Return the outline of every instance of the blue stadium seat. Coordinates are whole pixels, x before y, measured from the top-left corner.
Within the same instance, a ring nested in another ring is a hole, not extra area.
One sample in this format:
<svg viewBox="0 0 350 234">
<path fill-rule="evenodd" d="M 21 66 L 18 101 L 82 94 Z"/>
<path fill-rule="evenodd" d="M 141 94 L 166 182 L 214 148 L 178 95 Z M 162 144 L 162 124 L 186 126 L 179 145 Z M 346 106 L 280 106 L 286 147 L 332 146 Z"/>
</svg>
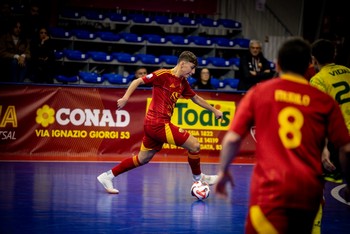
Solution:
<svg viewBox="0 0 350 234">
<path fill-rule="evenodd" d="M 160 59 L 157 57 L 153 55 L 149 54 L 137 54 L 136 57 L 138 57 L 140 61 L 141 61 L 146 64 L 158 64 L 160 63 Z"/>
<path fill-rule="evenodd" d="M 128 84 L 130 81 L 129 77 L 124 77 L 121 75 L 119 74 L 109 73 L 107 74 L 103 74 L 102 76 L 104 80 L 108 80 L 109 83 L 114 84 Z"/>
<path fill-rule="evenodd" d="M 223 59 L 225 58 L 212 57 L 208 57 L 207 59 L 208 63 L 210 63 L 215 66 L 220 67 L 227 67 L 231 65 L 230 61 L 228 60 Z"/>
<path fill-rule="evenodd" d="M 135 24 L 136 23 L 141 23 L 148 24 L 152 22 L 152 18 L 150 17 L 148 17 L 142 14 L 130 14 L 129 16 Z"/>
<path fill-rule="evenodd" d="M 130 74 L 125 78 L 130 82 L 135 78 L 135 74 L 134 73 L 132 73 Z"/>
<path fill-rule="evenodd" d="M 113 57 L 113 58 L 122 63 L 136 63 L 138 60 L 139 59 L 135 56 L 127 53 L 117 52 L 115 52 L 111 54 Z"/>
<path fill-rule="evenodd" d="M 218 27 L 219 25 L 217 21 L 212 19 L 203 17 L 204 18 L 200 18 L 199 21 L 199 22 L 202 26 L 213 27 Z"/>
<path fill-rule="evenodd" d="M 218 23 L 221 25 L 226 28 L 235 29 L 240 29 L 242 26 L 243 25 L 239 22 L 234 20 L 228 19 L 220 19 L 219 18 Z"/>
<path fill-rule="evenodd" d="M 189 36 L 188 39 L 191 42 L 195 43 L 197 45 L 209 46 L 213 44 L 212 40 L 211 39 L 200 36 Z"/>
<path fill-rule="evenodd" d="M 225 82 L 222 80 L 212 77 L 210 80 L 211 85 L 216 89 L 223 88 L 226 86 Z"/>
<path fill-rule="evenodd" d="M 162 55 L 158 57 L 160 58 L 159 59 L 164 62 L 170 65 L 176 65 L 177 63 L 178 57 L 174 55 Z"/>
<path fill-rule="evenodd" d="M 124 32 L 125 33 L 120 33 L 120 35 L 125 41 L 130 42 L 142 42 L 143 40 L 143 38 L 142 37 L 137 35 L 137 34 L 132 33 L 128 33 Z"/>
<path fill-rule="evenodd" d="M 74 29 L 71 31 L 74 36 L 80 39 L 90 40 L 94 40 L 97 37 L 95 33 L 90 32 L 86 30 L 80 29 Z"/>
<path fill-rule="evenodd" d="M 232 57 L 234 58 L 229 59 L 230 63 L 238 67 L 240 66 L 240 58 L 236 57 Z"/>
<path fill-rule="evenodd" d="M 63 38 L 70 38 L 72 36 L 70 31 L 67 30 L 62 28 L 50 28 L 50 33 L 52 37 Z"/>
<path fill-rule="evenodd" d="M 64 53 L 61 51 L 54 51 L 55 60 L 56 59 L 62 59 L 64 57 Z"/>
<path fill-rule="evenodd" d="M 99 12 L 95 11 L 87 11 L 82 14 L 88 19 L 91 20 L 103 20 L 107 17 L 105 15 Z"/>
<path fill-rule="evenodd" d="M 196 20 L 192 19 L 188 17 L 183 16 L 179 16 L 174 18 L 175 22 L 179 23 L 180 25 L 187 26 L 196 26 L 197 24 Z"/>
<path fill-rule="evenodd" d="M 223 37 L 215 37 L 214 39 L 213 37 L 213 42 L 216 44 L 220 46 L 227 47 L 234 47 L 236 45 L 234 40 Z"/>
<path fill-rule="evenodd" d="M 224 81 L 225 85 L 229 85 L 232 89 L 236 89 L 238 88 L 239 80 L 240 79 L 232 78 L 224 78 Z"/>
<path fill-rule="evenodd" d="M 63 52 L 64 56 L 71 60 L 84 61 L 88 59 L 89 57 L 88 55 L 78 50 L 74 50 L 66 49 Z"/>
<path fill-rule="evenodd" d="M 159 35 L 153 34 L 145 34 L 141 37 L 143 37 L 143 40 L 145 40 L 149 42 L 150 43 L 156 43 L 163 44 L 167 42 L 166 38 Z"/>
<path fill-rule="evenodd" d="M 196 83 L 197 79 L 192 77 L 188 77 L 187 80 L 191 86 L 195 83 Z"/>
<path fill-rule="evenodd" d="M 102 76 L 101 75 L 94 72 L 90 72 L 82 71 L 80 73 L 79 71 L 79 76 L 81 80 L 87 83 L 99 83 L 99 84 L 104 82 L 104 80 Z"/>
<path fill-rule="evenodd" d="M 77 76 L 70 76 L 60 75 L 56 75 L 55 78 L 58 82 L 69 83 L 75 83 L 79 81 L 79 76 L 75 75 Z"/>
<path fill-rule="evenodd" d="M 249 39 L 241 38 L 235 38 L 234 40 L 236 44 L 240 46 L 242 48 L 249 48 L 250 39 L 249 41 Z"/>
<path fill-rule="evenodd" d="M 197 57 L 197 61 L 199 66 L 207 66 L 208 65 L 208 61 L 204 58 L 200 57 Z"/>
<path fill-rule="evenodd" d="M 120 35 L 109 31 L 104 32 L 102 31 L 96 33 L 97 37 L 99 37 L 101 40 L 106 41 L 119 41 L 121 37 Z"/>
<path fill-rule="evenodd" d="M 169 16 L 165 16 L 161 15 L 163 16 L 156 16 L 154 17 L 154 21 L 158 24 L 170 25 L 174 24 L 174 20 L 168 17 Z"/>
<path fill-rule="evenodd" d="M 111 21 L 118 22 L 128 22 L 129 20 L 128 16 L 118 13 L 110 13 L 108 16 Z"/>
<path fill-rule="evenodd" d="M 184 36 L 178 35 L 170 35 L 166 36 L 166 38 L 167 40 L 172 42 L 174 44 L 182 45 L 186 45 L 190 43 L 190 41 L 186 38 L 182 37 Z"/>
<path fill-rule="evenodd" d="M 95 61 L 109 62 L 113 60 L 113 56 L 110 55 L 104 52 L 96 51 L 88 51 L 87 54 L 89 57 Z"/>
</svg>

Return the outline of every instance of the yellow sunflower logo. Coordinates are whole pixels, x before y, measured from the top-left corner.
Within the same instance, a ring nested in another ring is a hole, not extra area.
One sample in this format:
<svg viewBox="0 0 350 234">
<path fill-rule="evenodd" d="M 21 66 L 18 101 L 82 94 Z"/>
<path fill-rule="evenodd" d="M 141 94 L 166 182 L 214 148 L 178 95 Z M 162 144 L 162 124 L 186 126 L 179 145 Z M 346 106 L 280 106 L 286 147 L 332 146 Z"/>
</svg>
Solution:
<svg viewBox="0 0 350 234">
<path fill-rule="evenodd" d="M 48 105 L 44 105 L 43 107 L 38 109 L 36 113 L 37 113 L 36 119 L 36 123 L 40 124 L 44 127 L 46 127 L 50 124 L 54 123 L 55 121 L 54 116 L 55 112 L 54 109 L 50 108 Z"/>
</svg>

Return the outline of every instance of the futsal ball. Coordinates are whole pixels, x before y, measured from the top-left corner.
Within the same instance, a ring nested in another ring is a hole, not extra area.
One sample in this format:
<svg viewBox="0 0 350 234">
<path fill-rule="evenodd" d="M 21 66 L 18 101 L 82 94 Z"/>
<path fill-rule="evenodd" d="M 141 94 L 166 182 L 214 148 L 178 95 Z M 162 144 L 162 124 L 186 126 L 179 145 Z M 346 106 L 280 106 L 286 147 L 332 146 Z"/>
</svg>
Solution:
<svg viewBox="0 0 350 234">
<path fill-rule="evenodd" d="M 205 182 L 197 181 L 196 182 L 195 181 L 191 187 L 191 192 L 192 196 L 193 196 L 200 200 L 204 200 L 204 199 L 208 198 L 210 191 L 209 185 Z"/>
</svg>

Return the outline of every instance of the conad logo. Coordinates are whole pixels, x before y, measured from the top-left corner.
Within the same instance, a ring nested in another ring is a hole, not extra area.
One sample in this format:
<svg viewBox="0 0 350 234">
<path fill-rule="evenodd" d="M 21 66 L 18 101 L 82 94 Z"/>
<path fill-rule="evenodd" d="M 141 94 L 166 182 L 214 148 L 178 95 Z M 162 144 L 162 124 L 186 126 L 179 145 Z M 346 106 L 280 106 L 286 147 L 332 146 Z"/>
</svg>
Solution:
<svg viewBox="0 0 350 234">
<path fill-rule="evenodd" d="M 50 124 L 53 124 L 55 121 L 54 114 L 55 116 L 55 111 L 54 109 L 49 107 L 48 105 L 44 105 L 43 107 L 38 109 L 36 113 L 37 114 L 36 119 L 36 123 L 40 124 L 44 127 L 46 127 Z"/>
<path fill-rule="evenodd" d="M 223 115 L 223 119 L 215 119 L 215 116 L 212 112 L 202 108 L 197 105 L 190 100 L 184 99 L 179 99 L 176 105 L 171 121 L 178 126 L 187 129 L 196 129 L 219 130 L 227 130 L 231 120 L 235 113 L 236 107 L 235 102 L 230 101 L 212 100 L 208 100 L 207 102 L 216 108 L 222 111 Z M 147 110 L 151 101 L 151 98 L 147 98 Z"/>
<path fill-rule="evenodd" d="M 52 108 L 47 105 L 45 105 L 37 110 L 36 122 L 46 128 L 50 124 L 52 124 L 56 121 L 60 125 L 66 125 L 71 124 L 75 126 L 81 126 L 116 127 L 124 127 L 130 124 L 130 115 L 127 111 L 123 110 L 115 110 L 114 114 L 111 110 L 106 109 L 102 110 L 98 109 L 79 109 L 61 108 L 56 111 Z"/>
</svg>

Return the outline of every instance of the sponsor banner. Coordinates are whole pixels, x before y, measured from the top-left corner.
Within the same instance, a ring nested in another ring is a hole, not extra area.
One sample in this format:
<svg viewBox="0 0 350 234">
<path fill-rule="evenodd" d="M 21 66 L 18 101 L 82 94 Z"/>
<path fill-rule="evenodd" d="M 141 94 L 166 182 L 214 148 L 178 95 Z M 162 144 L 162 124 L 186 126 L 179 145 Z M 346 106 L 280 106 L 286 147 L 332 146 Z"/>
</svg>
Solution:
<svg viewBox="0 0 350 234">
<path fill-rule="evenodd" d="M 2 84 L 0 88 L 0 160 L 16 159 L 20 156 L 32 159 L 63 160 L 104 160 L 114 155 L 134 155 L 138 153 L 143 134 L 143 120 L 153 92 L 149 89 L 139 89 L 134 92 L 126 106 L 121 110 L 117 110 L 117 99 L 123 96 L 125 92 L 125 88 L 105 88 L 72 86 L 53 86 Z M 172 122 L 182 128 L 187 130 L 198 139 L 201 144 L 201 148 L 207 155 L 217 157 L 221 148 L 221 141 L 234 115 L 237 104 L 241 97 L 240 93 L 199 92 L 199 94 L 211 104 L 223 112 L 224 116 L 222 120 L 216 120 L 214 114 L 196 105 L 189 100 L 179 99 L 173 115 Z M 164 143 L 162 154 L 167 155 L 186 155 L 185 149 Z M 254 151 L 255 145 L 249 137 L 243 145 L 242 151 Z"/>
</svg>

